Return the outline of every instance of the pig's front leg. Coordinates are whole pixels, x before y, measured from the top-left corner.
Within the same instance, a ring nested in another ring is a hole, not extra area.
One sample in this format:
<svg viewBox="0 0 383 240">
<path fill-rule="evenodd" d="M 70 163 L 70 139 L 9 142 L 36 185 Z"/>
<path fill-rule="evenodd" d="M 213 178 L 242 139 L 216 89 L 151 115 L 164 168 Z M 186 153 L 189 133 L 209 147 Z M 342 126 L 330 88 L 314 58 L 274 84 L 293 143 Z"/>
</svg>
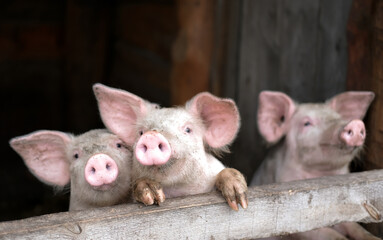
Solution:
<svg viewBox="0 0 383 240">
<path fill-rule="evenodd" d="M 238 211 L 238 202 L 242 207 L 242 208 L 246 209 L 248 205 L 247 192 L 247 185 L 246 181 L 244 177 L 240 172 L 235 169 L 231 168 L 225 168 L 218 174 L 216 179 L 215 186 L 222 194 L 227 201 L 230 207 L 234 210 Z"/>
<path fill-rule="evenodd" d="M 135 182 L 133 186 L 133 196 L 136 201 L 144 203 L 146 205 L 151 205 L 155 204 L 155 203 L 159 205 L 163 202 L 165 201 L 165 197 L 161 184 L 153 180 L 146 178 L 140 178 L 135 181 Z"/>
</svg>

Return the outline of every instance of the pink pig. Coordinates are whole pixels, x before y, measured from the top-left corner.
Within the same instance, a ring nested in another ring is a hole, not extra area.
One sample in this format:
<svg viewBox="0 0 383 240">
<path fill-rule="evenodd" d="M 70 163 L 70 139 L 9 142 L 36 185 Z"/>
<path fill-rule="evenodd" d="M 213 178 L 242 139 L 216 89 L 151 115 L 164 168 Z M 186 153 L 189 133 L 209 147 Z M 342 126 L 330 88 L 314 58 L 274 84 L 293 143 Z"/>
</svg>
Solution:
<svg viewBox="0 0 383 240">
<path fill-rule="evenodd" d="M 11 146 L 23 159 L 28 168 L 38 179 L 47 184 L 59 187 L 63 187 L 70 183 L 71 190 L 69 210 L 77 210 L 112 205 L 128 201 L 131 185 L 130 176 L 132 153 L 116 135 L 112 134 L 105 129 L 93 130 L 78 136 L 57 131 L 51 131 L 45 130 L 37 131 L 27 135 L 14 138 L 9 142 Z"/>
<path fill-rule="evenodd" d="M 374 92 L 345 92 L 336 96 L 324 103 L 318 104 L 297 104 L 288 96 L 281 92 L 263 91 L 259 97 L 258 120 L 258 127 L 261 134 L 269 144 L 277 144 L 259 167 L 252 180 L 251 185 L 258 185 L 279 182 L 283 182 L 349 173 L 349 163 L 361 152 L 366 136 L 366 130 L 362 120 L 370 104 L 374 98 Z M 345 236 L 355 239 L 380 239 L 373 236 L 356 223 L 342 223 L 334 226 L 288 236 L 286 239 L 349 239 Z"/>
<path fill-rule="evenodd" d="M 147 205 L 164 202 L 165 197 L 173 197 L 203 193 L 211 191 L 216 187 L 220 190 L 232 209 L 238 210 L 238 202 L 243 208 L 247 208 L 247 187 L 246 182 L 242 174 L 233 168 L 225 168 L 221 162 L 215 158 L 213 154 L 219 154 L 227 150 L 227 145 L 234 140 L 240 125 L 240 117 L 235 104 L 232 100 L 218 98 L 208 93 L 200 93 L 190 100 L 184 107 L 168 108 L 153 107 L 144 100 L 137 96 L 125 91 L 104 86 L 96 83 L 93 88 L 97 99 L 102 120 L 108 129 L 117 135 L 129 146 L 133 147 L 133 164 L 132 177 L 136 180 L 133 189 L 135 199 Z"/>
</svg>

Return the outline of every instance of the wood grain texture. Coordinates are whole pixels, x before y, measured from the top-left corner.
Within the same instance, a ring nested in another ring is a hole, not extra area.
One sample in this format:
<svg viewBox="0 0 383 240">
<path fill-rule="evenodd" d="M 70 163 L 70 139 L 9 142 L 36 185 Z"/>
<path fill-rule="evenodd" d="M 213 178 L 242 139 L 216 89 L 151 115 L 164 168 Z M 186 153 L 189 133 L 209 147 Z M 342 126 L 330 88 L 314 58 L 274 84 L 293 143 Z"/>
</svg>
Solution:
<svg viewBox="0 0 383 240">
<path fill-rule="evenodd" d="M 213 44 L 214 3 L 214 0 L 198 1 L 200 0 L 178 0 L 177 5 L 179 28 L 179 32 L 172 49 L 172 56 L 173 64 L 171 74 L 171 102 L 175 105 L 180 105 L 184 103 L 195 95 L 200 92 L 209 90 L 209 80 L 211 68 L 211 63 Z"/>
<path fill-rule="evenodd" d="M 129 204 L 83 211 L 66 212 L 41 216 L 27 219 L 0 223 L 0 239 L 7 239 L 151 239 L 227 239 L 256 238 L 305 231 L 346 221 L 375 222 L 382 221 L 383 205 L 383 170 L 377 170 L 368 172 L 286 183 L 261 186 L 249 190 L 249 205 L 248 209 L 236 212 L 231 210 L 220 195 L 216 192 L 179 198 L 169 199 L 161 206 L 151 206 L 145 207 L 139 204 Z M 367 203 L 375 207 L 375 214 L 370 215 L 363 205 Z"/>
<path fill-rule="evenodd" d="M 232 9 L 233 23 L 237 22 L 237 28 L 229 27 L 233 35 L 238 34 L 237 39 L 232 40 L 233 45 L 227 51 L 232 52 L 223 69 L 228 69 L 232 72 L 223 74 L 225 86 L 224 96 L 233 97 L 238 105 L 242 120 L 242 126 L 237 139 L 232 149 L 233 155 L 225 163 L 242 171 L 249 179 L 265 156 L 265 146 L 262 146 L 263 141 L 258 132 L 257 124 L 257 114 L 258 96 L 261 90 L 283 91 L 298 102 L 321 102 L 345 90 L 347 63 L 347 50 L 346 27 L 352 0 L 330 1 L 324 1 L 316 0 L 312 1 L 298 0 L 287 1 L 269 0 L 244 0 Z"/>
</svg>

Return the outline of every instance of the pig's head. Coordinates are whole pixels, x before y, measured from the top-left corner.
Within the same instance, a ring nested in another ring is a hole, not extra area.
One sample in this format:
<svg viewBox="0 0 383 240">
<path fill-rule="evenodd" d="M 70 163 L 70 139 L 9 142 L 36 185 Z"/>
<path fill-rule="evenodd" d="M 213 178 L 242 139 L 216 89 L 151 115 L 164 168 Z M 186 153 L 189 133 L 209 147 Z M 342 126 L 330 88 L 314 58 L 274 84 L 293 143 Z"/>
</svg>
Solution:
<svg viewBox="0 0 383 240">
<path fill-rule="evenodd" d="M 286 158 L 298 165 L 306 169 L 314 169 L 317 171 L 331 171 L 339 169 L 346 169 L 351 161 L 358 153 L 362 149 L 366 136 L 366 132 L 364 124 L 362 120 L 370 104 L 374 98 L 374 93 L 370 92 L 345 92 L 334 97 L 325 103 L 319 104 L 297 104 L 288 96 L 280 92 L 262 91 L 259 97 L 258 120 L 259 131 L 269 144 L 273 144 L 277 142 L 283 137 L 285 137 L 285 144 Z"/>
<path fill-rule="evenodd" d="M 177 181 L 177 178 L 184 177 L 190 169 L 200 170 L 194 167 L 196 162 L 205 162 L 211 149 L 217 152 L 224 150 L 234 139 L 240 126 L 240 118 L 235 104 L 232 100 L 219 98 L 207 93 L 201 93 L 192 98 L 184 107 L 172 108 L 157 108 L 137 96 L 122 90 L 113 89 L 100 84 L 95 84 L 94 90 L 99 106 L 101 117 L 107 128 L 125 141 L 125 143 L 133 147 L 133 164 L 139 165 L 138 171 L 142 170 L 142 174 L 138 173 L 140 176 L 144 175 L 154 178 L 159 181 Z"/>
<path fill-rule="evenodd" d="M 106 130 L 93 130 L 76 137 L 70 134 L 57 131 L 51 131 L 44 130 L 34 132 L 28 135 L 15 138 L 10 141 L 11 146 L 23 159 L 28 168 L 38 179 L 47 184 L 58 187 L 63 187 L 70 183 L 71 187 L 71 195 L 70 210 L 82 209 L 91 207 L 111 205 L 116 204 L 127 199 L 130 185 L 131 153 L 125 146 L 123 142 L 115 135 L 110 133 Z"/>
</svg>

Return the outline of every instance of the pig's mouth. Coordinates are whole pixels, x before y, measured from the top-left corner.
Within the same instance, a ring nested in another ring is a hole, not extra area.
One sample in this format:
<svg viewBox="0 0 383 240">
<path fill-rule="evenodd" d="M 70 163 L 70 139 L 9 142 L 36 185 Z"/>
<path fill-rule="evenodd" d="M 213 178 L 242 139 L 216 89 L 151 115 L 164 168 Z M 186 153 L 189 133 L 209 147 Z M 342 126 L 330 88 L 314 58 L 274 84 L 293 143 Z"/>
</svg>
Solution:
<svg viewBox="0 0 383 240">
<path fill-rule="evenodd" d="M 340 144 L 342 143 L 337 144 L 321 143 L 320 145 L 323 152 L 325 152 L 334 151 L 334 150 L 342 152 L 344 154 L 353 154 L 358 152 L 363 148 L 360 146 L 348 146 L 345 144 Z"/>
<path fill-rule="evenodd" d="M 92 189 L 96 191 L 107 191 L 111 189 L 116 185 L 112 183 L 110 184 L 103 184 L 99 186 L 92 186 Z"/>
<path fill-rule="evenodd" d="M 157 165 L 141 165 L 150 171 L 154 174 L 160 174 L 164 175 L 168 173 L 169 169 L 178 161 L 176 159 L 171 157 L 165 164 Z"/>
</svg>

